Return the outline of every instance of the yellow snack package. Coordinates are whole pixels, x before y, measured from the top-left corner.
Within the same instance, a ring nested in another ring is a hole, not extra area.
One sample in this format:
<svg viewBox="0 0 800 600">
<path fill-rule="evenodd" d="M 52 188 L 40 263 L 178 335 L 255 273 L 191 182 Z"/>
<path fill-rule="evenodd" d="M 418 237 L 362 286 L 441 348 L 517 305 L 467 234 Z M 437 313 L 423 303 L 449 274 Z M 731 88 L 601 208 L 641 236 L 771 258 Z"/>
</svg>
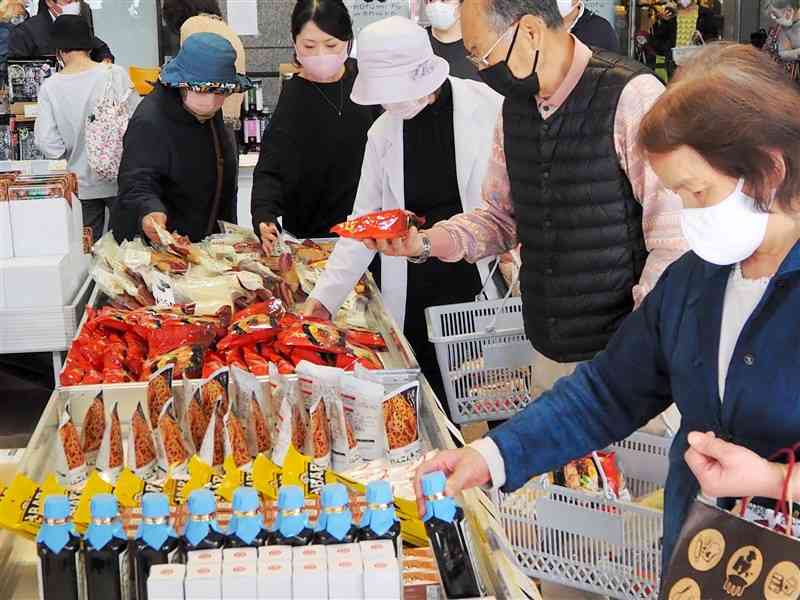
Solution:
<svg viewBox="0 0 800 600">
<path fill-rule="evenodd" d="M 186 502 L 191 492 L 204 487 L 210 482 L 214 471 L 208 464 L 195 454 L 190 460 L 188 466 L 189 480 L 182 486 L 181 493 L 181 503 Z"/>
<path fill-rule="evenodd" d="M 121 472 L 117 480 L 117 484 L 114 492 L 120 507 L 123 508 L 133 509 L 140 506 L 145 484 L 143 480 L 135 475 L 129 469 L 125 468 Z"/>
<path fill-rule="evenodd" d="M 41 502 L 41 488 L 33 480 L 22 474 L 17 474 L 8 487 L 5 494 L 0 502 L 0 526 L 10 529 L 18 530 L 31 535 L 36 535 L 41 524 L 40 506 Z"/>
<path fill-rule="evenodd" d="M 216 491 L 217 496 L 229 502 L 232 502 L 234 493 L 237 488 L 241 486 L 248 486 L 244 472 L 237 468 L 235 458 L 231 455 L 226 458 L 223 466 L 225 474 Z M 249 485 L 252 486 L 252 480 Z"/>
<path fill-rule="evenodd" d="M 278 466 L 273 462 L 260 453 L 253 462 L 252 473 L 253 487 L 261 494 L 262 498 L 277 501 L 278 490 L 282 484 L 282 468 Z"/>
<path fill-rule="evenodd" d="M 91 500 L 96 494 L 112 493 L 114 490 L 113 486 L 104 480 L 96 470 L 90 475 L 85 484 L 81 493 L 79 502 L 73 514 L 73 521 L 78 528 L 87 527 L 91 521 L 90 508 Z"/>
</svg>

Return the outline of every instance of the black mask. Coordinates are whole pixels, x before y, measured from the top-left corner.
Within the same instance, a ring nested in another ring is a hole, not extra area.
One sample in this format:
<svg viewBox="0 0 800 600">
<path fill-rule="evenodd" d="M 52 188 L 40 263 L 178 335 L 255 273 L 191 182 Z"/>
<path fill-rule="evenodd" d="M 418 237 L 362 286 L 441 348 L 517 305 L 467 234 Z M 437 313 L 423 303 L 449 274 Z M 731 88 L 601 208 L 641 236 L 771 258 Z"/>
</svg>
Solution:
<svg viewBox="0 0 800 600">
<path fill-rule="evenodd" d="M 522 101 L 532 101 L 540 91 L 540 84 L 536 70 L 539 58 L 539 50 L 536 51 L 532 72 L 529 76 L 522 78 L 516 78 L 507 65 L 519 31 L 518 25 L 507 54 L 505 60 L 479 71 L 480 77 L 487 85 L 506 98 Z"/>
</svg>

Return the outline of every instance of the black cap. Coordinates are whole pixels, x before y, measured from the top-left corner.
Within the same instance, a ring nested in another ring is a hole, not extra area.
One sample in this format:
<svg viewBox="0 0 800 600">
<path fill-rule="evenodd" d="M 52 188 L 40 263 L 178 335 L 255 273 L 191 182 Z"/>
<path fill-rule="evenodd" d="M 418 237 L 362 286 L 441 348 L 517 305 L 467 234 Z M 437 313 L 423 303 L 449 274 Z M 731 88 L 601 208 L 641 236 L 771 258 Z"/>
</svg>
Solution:
<svg viewBox="0 0 800 600">
<path fill-rule="evenodd" d="M 88 22 L 84 17 L 76 15 L 60 15 L 54 22 L 51 32 L 51 38 L 53 46 L 57 50 L 85 50 L 89 51 L 95 48 L 95 43 Z"/>
</svg>

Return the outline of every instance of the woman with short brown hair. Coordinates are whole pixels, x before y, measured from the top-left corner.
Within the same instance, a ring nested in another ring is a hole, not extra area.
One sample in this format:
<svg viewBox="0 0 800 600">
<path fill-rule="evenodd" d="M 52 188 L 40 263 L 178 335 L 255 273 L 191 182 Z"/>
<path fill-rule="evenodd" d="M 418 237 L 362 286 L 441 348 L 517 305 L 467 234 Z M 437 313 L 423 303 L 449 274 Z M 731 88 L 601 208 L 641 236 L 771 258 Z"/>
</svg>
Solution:
<svg viewBox="0 0 800 600">
<path fill-rule="evenodd" d="M 670 266 L 637 311 L 628 316 L 605 350 L 509 421 L 465 449 L 442 452 L 419 468 L 418 475 L 440 469 L 449 473 L 448 496 L 465 488 L 489 483 L 510 493 L 527 482 L 532 476 L 554 470 L 573 459 L 625 438 L 675 402 L 682 413 L 682 424 L 672 446 L 665 501 L 663 555 L 668 560 L 691 503 L 701 488 L 685 458 L 690 432 L 711 432 L 764 458 L 800 440 L 800 368 L 800 242 L 800 217 L 795 211 L 800 190 L 800 113 L 800 92 L 772 59 L 751 46 L 711 44 L 684 68 L 642 121 L 640 141 L 657 175 L 683 200 L 682 228 L 692 250 Z M 774 496 L 775 471 L 757 459 L 763 468 L 738 475 L 739 481 Z M 693 466 L 706 482 L 719 483 L 719 472 L 708 459 L 688 454 Z M 714 489 L 737 493 L 741 488 L 720 485 Z M 694 435 L 692 444 L 703 448 L 703 436 Z"/>
</svg>

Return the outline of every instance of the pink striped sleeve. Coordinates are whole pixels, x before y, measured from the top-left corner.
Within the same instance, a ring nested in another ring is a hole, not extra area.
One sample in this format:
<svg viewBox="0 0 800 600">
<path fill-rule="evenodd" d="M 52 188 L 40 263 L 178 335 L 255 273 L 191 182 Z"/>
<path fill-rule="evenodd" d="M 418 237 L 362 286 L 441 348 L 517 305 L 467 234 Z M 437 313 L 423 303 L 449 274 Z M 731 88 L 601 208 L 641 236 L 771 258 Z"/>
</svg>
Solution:
<svg viewBox="0 0 800 600">
<path fill-rule="evenodd" d="M 685 253 L 688 247 L 682 235 L 680 223 L 680 211 L 682 204 L 678 196 L 664 188 L 653 171 L 637 143 L 638 128 L 644 116 L 664 90 L 663 84 L 654 76 L 642 75 L 630 81 L 622 92 L 615 119 L 615 144 L 620 164 L 630 180 L 635 197 L 639 200 L 643 208 L 642 228 L 649 255 L 638 285 L 633 288 L 633 297 L 637 307 L 654 286 L 664 270 L 675 260 Z"/>
</svg>

